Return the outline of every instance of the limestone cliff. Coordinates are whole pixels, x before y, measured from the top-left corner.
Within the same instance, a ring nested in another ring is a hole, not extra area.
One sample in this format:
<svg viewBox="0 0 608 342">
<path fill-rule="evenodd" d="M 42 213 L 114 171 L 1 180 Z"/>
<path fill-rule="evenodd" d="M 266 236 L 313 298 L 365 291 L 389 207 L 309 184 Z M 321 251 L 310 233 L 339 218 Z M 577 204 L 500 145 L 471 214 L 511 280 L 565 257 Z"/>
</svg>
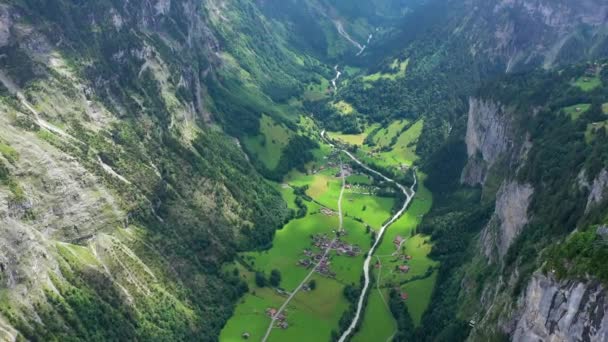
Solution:
<svg viewBox="0 0 608 342">
<path fill-rule="evenodd" d="M 461 180 L 468 185 L 482 185 L 484 184 L 490 168 L 502 157 L 513 149 L 514 145 L 514 135 L 509 116 L 501 105 L 492 100 L 488 100 L 473 98 L 469 98 L 469 109 L 465 141 L 467 146 L 468 162 L 462 174 Z"/>
<path fill-rule="evenodd" d="M 608 301 L 606 297 L 606 288 L 594 281 L 581 282 L 577 281 L 557 281 L 550 275 L 535 274 L 530 281 L 525 292 L 519 300 L 520 311 L 515 319 L 515 329 L 512 336 L 514 341 L 595 341 L 599 342 L 608 340 Z"/>
<path fill-rule="evenodd" d="M 528 209 L 533 192 L 533 188 L 528 184 L 520 184 L 514 181 L 505 181 L 500 188 L 496 196 L 495 213 L 490 221 L 483 230 L 481 234 L 481 245 L 485 256 L 491 259 L 502 258 L 506 253 L 514 240 L 528 222 Z"/>
<path fill-rule="evenodd" d="M 607 27 L 608 4 L 601 0 L 540 0 L 502 0 L 498 1 L 472 1 L 468 20 L 458 29 L 467 36 L 472 45 L 471 52 L 477 56 L 487 56 L 502 67 L 508 72 L 539 66 L 550 68 L 558 64 L 576 62 L 591 57 L 598 57 L 607 52 L 608 41 L 604 33 Z"/>
</svg>

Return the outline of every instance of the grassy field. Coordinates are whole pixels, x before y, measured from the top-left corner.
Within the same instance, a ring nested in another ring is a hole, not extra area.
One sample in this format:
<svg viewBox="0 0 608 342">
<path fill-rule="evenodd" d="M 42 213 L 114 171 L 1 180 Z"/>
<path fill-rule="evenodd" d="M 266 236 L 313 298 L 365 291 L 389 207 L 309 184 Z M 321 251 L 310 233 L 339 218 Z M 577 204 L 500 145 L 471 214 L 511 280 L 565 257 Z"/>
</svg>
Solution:
<svg viewBox="0 0 608 342">
<path fill-rule="evenodd" d="M 251 152 L 260 160 L 261 160 L 268 169 L 275 169 L 282 154 L 282 151 L 289 141 L 291 137 L 291 133 L 287 127 L 274 121 L 270 116 L 263 115 L 260 120 L 260 135 L 253 137 L 248 137 L 244 142 L 245 147 Z"/>
<path fill-rule="evenodd" d="M 571 106 L 563 108 L 564 112 L 573 120 L 576 120 L 585 112 L 591 107 L 591 104 L 585 103 L 581 103 L 583 104 L 578 104 Z"/>
<path fill-rule="evenodd" d="M 396 79 L 405 77 L 407 69 L 409 62 L 409 58 L 404 61 L 400 61 L 396 58 L 391 65 L 391 73 L 382 73 L 380 72 L 363 77 L 363 80 L 367 82 L 374 82 L 383 79 L 395 80 Z"/>
<path fill-rule="evenodd" d="M 368 185 L 372 183 L 372 181 L 369 176 L 365 175 L 352 175 L 347 177 L 346 181 L 351 184 L 368 184 Z"/>
<path fill-rule="evenodd" d="M 320 83 L 312 83 L 307 86 L 304 95 L 304 99 L 311 101 L 317 101 L 323 99 L 328 96 L 328 89 L 330 86 L 330 82 L 324 78 L 320 80 Z"/>
<path fill-rule="evenodd" d="M 390 151 L 378 152 L 375 147 L 373 148 L 365 145 L 358 151 L 358 155 L 362 160 L 385 167 L 396 167 L 403 165 L 411 167 L 418 158 L 415 151 L 417 141 L 422 131 L 424 123 L 421 119 L 415 123 L 398 137 L 395 143 Z"/>
<path fill-rule="evenodd" d="M 386 341 L 395 333 L 397 328 L 396 323 L 389 309 L 383 300 L 378 290 L 374 287 L 370 293 L 367 306 L 365 309 L 364 319 L 359 332 L 352 339 L 353 342 Z M 385 290 L 381 290 L 385 300 L 388 302 L 388 292 Z"/>
<path fill-rule="evenodd" d="M 392 123 L 387 127 L 380 130 L 375 134 L 374 139 L 374 143 L 379 147 L 390 147 L 393 140 L 396 136 L 400 134 L 403 128 L 408 124 L 408 120 L 399 120 Z"/>
<path fill-rule="evenodd" d="M 346 143 L 353 145 L 357 145 L 361 146 L 366 138 L 372 131 L 380 126 L 378 124 L 374 124 L 367 127 L 363 133 L 357 134 L 343 134 L 336 132 L 327 132 L 329 137 L 329 138 L 339 140 Z"/>
<path fill-rule="evenodd" d="M 308 165 L 309 174 L 293 171 L 286 176 L 283 184 L 272 183 L 281 192 L 289 207 L 295 209 L 293 189 L 288 186 L 308 186 L 307 193 L 316 202 L 305 202 L 309 209 L 305 217 L 291 221 L 276 233 L 271 250 L 242 253 L 241 258 L 254 269 L 268 275 L 274 269 L 280 270 L 282 277 L 281 287 L 290 292 L 305 278 L 309 270 L 296 265 L 303 256 L 303 250 L 311 247 L 311 236 L 315 234 L 326 234 L 330 237 L 338 226 L 337 203 L 341 187 L 341 179 L 336 177 L 338 160 L 336 156 L 330 157 L 332 150 L 323 144 L 315 153 L 316 160 Z M 379 286 L 387 299 L 389 289 L 396 286 L 410 295 L 405 304 L 417 325 L 429 302 L 436 276 L 436 263 L 427 257 L 432 247 L 428 237 L 416 234 L 416 228 L 432 205 L 432 195 L 423 185 L 425 175 L 418 172 L 420 184 L 415 198 L 407 212 L 388 229 L 376 253 L 383 267 L 371 273 L 380 272 Z M 300 292 L 294 297 L 287 310 L 288 329 L 274 329 L 269 341 L 298 340 L 330 340 L 331 331 L 337 329 L 340 317 L 348 305 L 342 294 L 345 284 L 358 284 L 362 274 L 363 254 L 356 257 L 339 256 L 330 252 L 330 269 L 337 274 L 334 280 L 315 274 L 318 289 L 308 292 Z M 376 231 L 390 217 L 395 198 L 376 196 L 372 180 L 367 175 L 355 174 L 347 178 L 347 184 L 358 184 L 345 190 L 343 201 L 344 225 L 347 234 L 343 239 L 352 244 L 360 246 L 363 252 L 368 251 L 372 243 L 371 233 L 366 233 L 366 224 Z M 261 339 L 270 321 L 264 312 L 267 308 L 280 306 L 286 297 L 269 288 L 257 288 L 253 273 L 247 271 L 241 266 L 237 266 L 247 281 L 250 289 L 238 305 L 235 313 L 221 333 L 220 341 L 240 341 L 244 332 L 250 333 L 252 341 Z M 415 153 L 415 146 L 423 126 L 423 121 L 416 122 L 406 132 L 401 132 L 408 123 L 404 121 L 396 121 L 376 134 L 377 145 L 388 146 L 395 142 L 391 151 L 371 154 L 372 148 L 363 145 L 360 150 L 370 161 L 388 166 L 412 165 L 418 158 Z M 360 332 L 353 337 L 355 341 L 387 340 L 395 332 L 396 324 L 375 286 L 369 298 Z M 364 140 L 379 125 L 372 125 L 359 135 L 343 135 L 330 132 L 330 137 L 362 146 Z M 393 241 L 398 234 L 406 239 L 398 251 Z M 410 265 L 410 271 L 405 274 L 395 268 L 404 264 Z M 264 132 L 270 135 L 271 129 L 276 126 L 265 122 Z M 321 213 L 321 207 L 331 208 L 335 213 Z M 404 256 L 411 256 L 411 260 L 406 260 Z"/>
<path fill-rule="evenodd" d="M 428 237 L 416 233 L 416 229 L 421 222 L 423 217 L 430 209 L 432 205 L 432 194 L 424 186 L 425 174 L 418 172 L 419 181 L 418 191 L 409 209 L 386 232 L 382 241 L 375 254 L 377 258 L 373 262 L 380 261 L 381 268 L 373 270 L 380 273 L 379 283 L 385 294 L 388 289 L 398 287 L 410 296 L 405 303 L 415 324 L 419 325 L 422 316 L 429 304 L 436 279 L 436 268 L 439 264 L 428 257 L 432 247 Z M 386 166 L 393 166 L 401 164 L 410 165 L 419 158 L 415 153 L 415 145 L 422 131 L 423 121 L 418 121 L 399 137 L 391 151 L 371 155 L 365 147 L 360 150 L 360 155 L 364 155 L 367 160 Z M 370 296 L 370 303 L 363 320 L 361 331 L 355 336 L 354 341 L 365 341 L 374 336 L 379 336 L 375 340 L 386 340 L 385 336 L 390 337 L 394 331 L 394 327 L 388 326 L 385 322 L 394 322 L 390 312 L 382 312 L 377 302 L 380 298 L 375 289 Z M 399 250 L 393 242 L 398 235 L 406 239 Z M 411 268 L 408 273 L 403 273 L 396 268 L 400 265 L 407 265 Z M 405 260 L 399 256 L 409 256 L 412 260 Z"/>
<path fill-rule="evenodd" d="M 417 327 L 420 323 L 424 312 L 428 306 L 437 277 L 437 270 L 430 277 L 405 284 L 400 288 L 405 292 L 409 294 L 409 298 L 406 303 L 409 313 Z"/>
<path fill-rule="evenodd" d="M 375 229 L 379 229 L 384 222 L 391 216 L 391 212 L 394 202 L 393 198 L 365 195 L 349 192 L 345 192 L 343 202 L 343 211 L 346 216 L 361 219 Z"/>
<path fill-rule="evenodd" d="M 580 88 L 581 90 L 586 91 L 591 91 L 598 87 L 602 85 L 601 80 L 597 76 L 595 77 L 581 77 L 575 81 L 574 85 Z"/>
<path fill-rule="evenodd" d="M 290 303 L 285 311 L 290 327 L 285 330 L 275 328 L 270 336 L 269 341 L 304 340 L 329 340 L 332 331 L 335 327 L 343 311 L 347 308 L 348 304 L 341 293 L 344 286 L 337 281 L 317 276 L 313 276 L 317 284 L 317 289 L 309 292 L 299 292 Z M 244 275 L 249 281 L 249 286 L 254 289 L 240 301 L 234 314 L 222 331 L 220 337 L 220 341 L 242 341 L 242 334 L 246 332 L 250 334 L 250 340 L 260 341 L 264 335 L 271 319 L 265 313 L 267 308 L 279 308 L 287 297 L 280 295 L 271 288 L 256 288 L 252 280 L 253 274 Z"/>
<path fill-rule="evenodd" d="M 349 115 L 353 113 L 354 111 L 354 109 L 352 105 L 344 101 L 340 101 L 338 102 L 333 104 L 333 106 L 340 114 L 345 115 Z"/>
<path fill-rule="evenodd" d="M 330 268 L 337 276 L 333 279 L 313 275 L 317 282 L 317 289 L 309 292 L 299 292 L 288 307 L 287 315 L 290 326 L 287 330 L 274 329 L 269 340 L 274 341 L 297 340 L 329 340 L 332 330 L 337 329 L 339 320 L 348 305 L 342 294 L 345 284 L 357 284 L 362 274 L 363 254 L 355 257 L 337 256 L 333 250 L 330 254 Z M 303 256 L 303 250 L 311 247 L 311 234 L 331 234 L 338 226 L 338 214 L 327 215 L 320 212 L 320 205 L 308 202 L 309 210 L 304 218 L 293 220 L 280 230 L 276 232 L 271 249 L 266 251 L 241 253 L 242 259 L 254 269 L 268 275 L 274 269 L 280 270 L 282 276 L 281 287 L 288 291 L 294 290 L 310 270 L 296 265 Z M 253 340 L 259 340 L 263 335 L 270 321 L 264 312 L 267 308 L 280 306 L 286 298 L 269 288 L 257 288 L 253 273 L 245 270 L 243 266 L 238 266 L 243 277 L 247 280 L 250 290 L 239 303 L 235 313 L 221 333 L 220 341 L 240 341 L 243 333 L 248 332 Z M 358 245 L 364 254 L 371 246 L 371 233 L 366 233 L 365 224 L 352 219 L 361 216 L 367 221 L 378 226 L 390 216 L 393 199 L 357 193 L 370 186 L 364 186 L 346 190 L 343 202 L 344 215 L 344 229 L 348 234 L 342 239 L 351 244 Z M 298 172 L 290 172 L 284 183 L 294 186 L 309 186 L 307 194 L 320 203 L 337 211 L 337 202 L 341 186 L 341 179 L 335 176 L 338 170 L 335 166 L 314 174 L 305 174 Z M 291 207 L 295 197 L 293 189 L 284 185 L 273 183 Z M 362 175 L 352 175 L 352 179 L 370 182 L 369 177 Z M 322 153 L 315 163 L 328 165 Z"/>
</svg>

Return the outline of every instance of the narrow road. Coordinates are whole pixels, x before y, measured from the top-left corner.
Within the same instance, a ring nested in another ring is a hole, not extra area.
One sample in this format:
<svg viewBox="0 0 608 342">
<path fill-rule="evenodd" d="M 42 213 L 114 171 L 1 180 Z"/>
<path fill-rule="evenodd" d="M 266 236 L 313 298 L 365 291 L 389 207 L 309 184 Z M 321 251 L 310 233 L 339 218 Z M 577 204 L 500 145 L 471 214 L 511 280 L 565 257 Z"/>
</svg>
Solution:
<svg viewBox="0 0 608 342">
<path fill-rule="evenodd" d="M 266 342 L 271 333 L 277 319 L 284 310 L 295 296 L 308 281 L 310 278 L 316 271 L 319 265 L 327 256 L 329 252 L 332 248 L 337 239 L 337 234 L 325 250 L 322 257 L 319 261 L 290 295 L 285 301 L 272 318 L 270 324 L 262 341 Z M 346 183 L 345 179 L 345 175 L 343 171 L 343 165 L 340 160 L 340 170 L 342 181 L 342 185 L 338 200 L 339 226 L 337 231 L 343 230 L 342 200 L 345 188 Z"/>
<path fill-rule="evenodd" d="M 370 265 L 373 254 L 381 240 L 387 228 L 395 222 L 407 209 L 415 195 L 415 187 L 417 183 L 416 175 L 414 172 L 414 183 L 409 189 L 378 172 L 368 167 L 346 150 L 342 150 L 342 152 L 348 155 L 355 162 L 365 169 L 379 176 L 387 181 L 395 184 L 402 192 L 407 197 L 402 207 L 386 224 L 382 226 L 376 239 L 365 260 L 363 268 L 364 272 L 364 286 L 359 299 L 355 316 L 350 325 L 340 338 L 338 342 L 344 342 L 353 331 L 355 328 L 361 316 L 364 299 L 370 284 Z"/>
<path fill-rule="evenodd" d="M 417 184 L 417 180 L 416 173 L 414 173 L 414 182 L 409 189 L 377 171 L 370 168 L 359 160 L 347 150 L 340 150 L 344 153 L 359 165 L 368 171 L 382 178 L 388 182 L 395 184 L 402 192 L 406 196 L 406 200 L 400 210 L 385 224 L 381 228 L 372 247 L 368 253 L 363 266 L 364 276 L 364 286 L 358 301 L 356 313 L 350 325 L 340 338 L 338 342 L 344 342 L 354 330 L 361 316 L 364 299 L 370 284 L 370 265 L 373 254 L 381 240 L 387 228 L 395 222 L 407 209 L 415 195 L 415 188 Z M 325 129 L 321 133 L 321 137 L 330 144 L 330 146 L 335 147 L 332 143 L 325 138 Z"/>
</svg>

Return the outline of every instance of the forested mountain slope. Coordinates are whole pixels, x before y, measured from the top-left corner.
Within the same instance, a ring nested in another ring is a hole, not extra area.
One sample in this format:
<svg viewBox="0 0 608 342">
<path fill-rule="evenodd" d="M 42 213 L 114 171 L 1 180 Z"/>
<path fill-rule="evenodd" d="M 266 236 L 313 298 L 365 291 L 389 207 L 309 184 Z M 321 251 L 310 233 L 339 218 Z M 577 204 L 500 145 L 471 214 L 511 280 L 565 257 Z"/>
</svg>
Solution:
<svg viewBox="0 0 608 342">
<path fill-rule="evenodd" d="M 395 119 L 426 119 L 417 151 L 426 159 L 419 165 L 429 173 L 428 185 L 436 199 L 433 210 L 426 218 L 422 228 L 435 242 L 432 256 L 442 264 L 431 307 L 425 315 L 422 328 L 414 334 L 402 332 L 414 340 L 481 340 L 513 339 L 602 340 L 606 338 L 605 305 L 601 260 L 605 259 L 606 248 L 600 229 L 606 222 L 606 186 L 604 170 L 607 166 L 604 123 L 606 118 L 605 68 L 607 16 L 605 3 L 598 1 L 577 2 L 573 1 L 453 1 L 429 3 L 425 8 L 438 10 L 418 20 L 410 16 L 409 25 L 425 29 L 398 32 L 379 43 L 385 51 L 394 51 L 384 57 L 384 61 L 348 83 L 338 94 L 341 100 L 353 105 L 360 122 L 371 121 L 386 125 Z M 325 107 L 323 113 L 327 122 L 337 129 L 356 132 L 364 129 L 364 125 L 355 126 L 331 108 Z"/>
<path fill-rule="evenodd" d="M 420 328 L 394 335 L 414 340 L 563 339 L 601 340 L 606 338 L 606 249 L 601 228 L 606 222 L 608 98 L 607 34 L 608 6 L 601 0 L 430 1 L 396 0 L 351 1 L 333 0 L 99 0 L 4 0 L 0 5 L 0 340 L 217 340 L 238 299 L 249 289 L 241 276 L 221 269 L 241 251 L 269 248 L 275 232 L 294 216 L 276 187 L 286 173 L 311 161 L 318 137 L 315 124 L 346 133 L 361 133 L 368 123 L 386 126 L 396 120 L 425 120 L 417 147 L 421 159 L 416 165 L 429 174 L 427 182 L 437 201 L 420 229 L 432 237 L 432 258 L 442 262 L 433 299 Z M 341 114 L 335 104 L 346 103 L 352 115 Z"/>
<path fill-rule="evenodd" d="M 236 251 L 267 247 L 275 231 L 292 215 L 276 190 L 259 173 L 276 178 L 302 161 L 292 154 L 282 157 L 275 171 L 263 164 L 253 150 L 238 143 L 258 134 L 263 113 L 292 133 L 286 150 L 312 147 L 296 126 L 302 108 L 287 101 L 302 92 L 305 85 L 333 77 L 333 69 L 318 59 L 335 58 L 358 50 L 340 37 L 334 26 L 334 18 L 350 29 L 352 23 L 360 18 L 371 31 L 367 13 L 340 13 L 346 4 L 305 2 L 311 8 L 323 5 L 333 13 L 325 22 L 323 50 L 314 44 L 298 44 L 286 20 L 269 15 L 265 2 L 235 1 L 145 0 L 125 1 L 11 0 L 0 4 L 0 86 L 1 90 L 0 169 L 0 339 L 73 340 L 215 340 L 246 285 L 236 277 L 221 273 L 222 262 L 233 259 Z M 388 1 L 376 1 L 389 13 Z M 328 58 L 328 49 L 339 46 Z M 363 30 L 353 36 L 361 39 Z"/>
</svg>

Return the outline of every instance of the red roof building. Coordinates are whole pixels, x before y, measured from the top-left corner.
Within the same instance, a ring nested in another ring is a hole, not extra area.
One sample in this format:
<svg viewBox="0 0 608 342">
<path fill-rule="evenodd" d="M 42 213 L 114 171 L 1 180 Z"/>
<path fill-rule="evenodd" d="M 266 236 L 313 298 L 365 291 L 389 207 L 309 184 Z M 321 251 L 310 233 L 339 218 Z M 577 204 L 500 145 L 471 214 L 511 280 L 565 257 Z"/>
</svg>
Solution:
<svg viewBox="0 0 608 342">
<path fill-rule="evenodd" d="M 409 272 L 410 268 L 409 266 L 405 265 L 400 265 L 399 268 L 400 271 L 404 273 L 405 273 Z"/>
</svg>

